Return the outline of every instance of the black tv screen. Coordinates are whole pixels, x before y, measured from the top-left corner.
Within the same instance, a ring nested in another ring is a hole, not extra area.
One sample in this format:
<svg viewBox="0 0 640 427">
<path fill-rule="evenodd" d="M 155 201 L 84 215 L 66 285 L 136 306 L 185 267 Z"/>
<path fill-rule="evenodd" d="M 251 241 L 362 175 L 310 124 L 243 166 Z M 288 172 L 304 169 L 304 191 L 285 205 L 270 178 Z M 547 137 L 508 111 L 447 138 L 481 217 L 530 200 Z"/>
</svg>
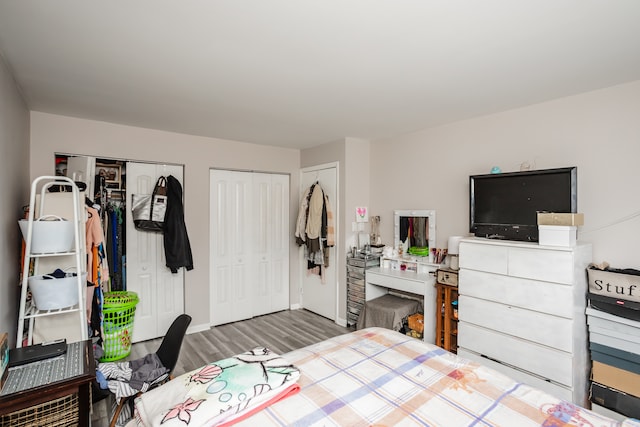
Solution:
<svg viewBox="0 0 640 427">
<path fill-rule="evenodd" d="M 478 175 L 470 176 L 470 231 L 477 237 L 538 242 L 537 212 L 577 213 L 577 167 L 562 168 L 506 173 Z"/>
</svg>

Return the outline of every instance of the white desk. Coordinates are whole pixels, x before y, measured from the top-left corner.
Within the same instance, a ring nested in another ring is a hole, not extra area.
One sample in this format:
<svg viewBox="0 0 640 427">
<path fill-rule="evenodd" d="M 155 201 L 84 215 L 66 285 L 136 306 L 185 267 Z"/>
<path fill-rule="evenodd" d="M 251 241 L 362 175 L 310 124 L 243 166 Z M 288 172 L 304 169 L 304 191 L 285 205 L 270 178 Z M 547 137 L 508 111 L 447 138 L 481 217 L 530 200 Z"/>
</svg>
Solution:
<svg viewBox="0 0 640 427">
<path fill-rule="evenodd" d="M 436 329 L 435 325 L 436 317 L 436 299 L 435 278 L 432 273 L 420 273 L 396 270 L 385 268 L 373 268 L 367 271 L 365 286 L 365 300 L 368 301 L 387 294 L 391 290 L 395 290 L 419 295 L 423 297 L 424 316 L 424 327 L 423 338 L 425 342 L 435 344 Z"/>
</svg>

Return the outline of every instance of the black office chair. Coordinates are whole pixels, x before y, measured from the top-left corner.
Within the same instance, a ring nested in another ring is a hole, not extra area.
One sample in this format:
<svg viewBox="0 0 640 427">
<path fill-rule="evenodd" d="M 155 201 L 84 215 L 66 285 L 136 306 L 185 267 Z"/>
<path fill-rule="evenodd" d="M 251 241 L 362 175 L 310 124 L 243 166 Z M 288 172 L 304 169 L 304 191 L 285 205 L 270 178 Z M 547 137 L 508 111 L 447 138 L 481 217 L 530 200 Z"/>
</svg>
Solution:
<svg viewBox="0 0 640 427">
<path fill-rule="evenodd" d="M 168 369 L 167 373 L 154 381 L 147 391 L 152 389 L 164 383 L 172 378 L 172 374 L 178 360 L 182 343 L 187 329 L 192 319 L 188 314 L 180 314 L 172 323 L 162 341 L 159 348 L 155 352 L 164 367 Z M 121 399 L 115 410 L 109 426 L 114 427 L 125 405 L 129 405 L 133 412 L 133 405 L 135 397 L 139 396 L 143 392 L 139 392 L 138 394 Z M 94 403 L 110 395 L 109 390 L 105 390 L 94 387 Z"/>
</svg>

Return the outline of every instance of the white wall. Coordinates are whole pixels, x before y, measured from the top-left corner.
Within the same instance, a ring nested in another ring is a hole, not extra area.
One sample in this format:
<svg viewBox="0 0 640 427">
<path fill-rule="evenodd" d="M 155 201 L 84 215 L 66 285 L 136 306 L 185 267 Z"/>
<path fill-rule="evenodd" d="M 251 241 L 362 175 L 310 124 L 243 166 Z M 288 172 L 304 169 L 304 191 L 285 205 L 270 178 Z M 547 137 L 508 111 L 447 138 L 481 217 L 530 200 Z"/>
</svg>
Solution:
<svg viewBox="0 0 640 427">
<path fill-rule="evenodd" d="M 354 232 L 352 226 L 356 219 L 355 209 L 358 207 L 369 207 L 370 193 L 373 189 L 370 184 L 368 178 L 370 174 L 370 142 L 366 140 L 351 138 L 347 138 L 345 146 L 345 160 L 346 164 L 345 173 L 345 190 L 344 217 L 343 215 L 344 232 L 345 250 L 349 250 L 353 246 L 358 246 L 358 232 Z M 363 232 L 370 233 L 370 225 L 365 223 Z M 377 215 L 376 212 L 369 211 L 369 217 Z"/>
<path fill-rule="evenodd" d="M 493 165 L 500 166 L 504 172 L 519 170 L 522 163 L 527 162 L 539 169 L 572 166 L 578 166 L 578 211 L 585 213 L 585 225 L 579 229 L 579 240 L 593 242 L 595 262 L 607 261 L 614 267 L 640 268 L 640 259 L 637 254 L 636 239 L 640 237 L 640 198 L 638 187 L 640 179 L 640 81 L 442 126 L 392 138 L 373 141 L 371 145 L 371 199 L 370 212 L 379 212 L 382 217 L 381 234 L 385 243 L 393 242 L 393 209 L 436 209 L 438 247 L 446 247 L 449 235 L 465 235 L 468 231 L 468 176 L 489 172 Z"/>
<path fill-rule="evenodd" d="M 15 345 L 17 329 L 17 307 L 19 303 L 19 287 L 21 236 L 17 223 L 18 219 L 22 217 L 22 207 L 27 204 L 30 185 L 29 174 L 29 112 L 24 101 L 2 56 L 0 56 L 0 157 L 3 161 L 0 170 L 0 188 L 2 188 L 2 203 L 0 203 L 0 233 L 3 237 L 0 241 L 0 269 L 2 276 L 0 283 L 0 333 L 8 332 L 11 346 Z"/>
<path fill-rule="evenodd" d="M 640 201 L 635 191 L 640 175 L 636 162 L 640 157 L 640 85 L 639 81 L 623 85 L 386 139 L 370 141 L 348 138 L 303 151 L 274 148 L 78 119 L 35 112 L 31 116 L 31 177 L 53 173 L 53 154 L 57 152 L 185 164 L 185 210 L 194 256 L 195 270 L 186 274 L 186 308 L 194 317 L 194 324 L 208 323 L 208 172 L 211 167 L 291 173 L 291 217 L 296 218 L 299 201 L 299 168 L 336 161 L 340 163 L 340 231 L 344 249 L 351 241 L 350 227 L 354 206 L 368 205 L 370 214 L 382 216 L 381 234 L 385 244 L 393 240 L 392 214 L 394 209 L 436 209 L 438 218 L 437 231 L 438 247 L 446 247 L 447 236 L 466 234 L 468 229 L 468 175 L 488 172 L 496 164 L 506 171 L 516 171 L 524 161 L 539 169 L 578 165 L 578 207 L 585 215 L 586 225 L 580 229 L 579 240 L 594 242 L 594 262 L 608 261 L 615 267 L 640 267 L 634 248 L 634 238 L 640 234 Z M 291 274 L 292 304 L 297 303 L 299 268 L 297 247 L 292 239 Z M 345 272 L 343 248 L 338 254 L 340 272 Z M 345 287 L 343 273 L 339 275 L 340 286 Z M 339 308 L 343 313 L 346 306 L 342 299 Z M 370 151 L 370 164 L 364 153 Z"/>
<path fill-rule="evenodd" d="M 198 327 L 209 323 L 209 168 L 249 170 L 290 174 L 292 200 L 297 200 L 299 191 L 299 151 L 167 132 L 55 115 L 37 112 L 31 112 L 31 177 L 54 173 L 54 154 L 58 152 L 142 161 L 165 162 L 185 165 L 184 198 L 185 217 L 194 259 L 194 270 L 185 273 L 185 311 L 193 317 L 192 327 Z M 298 269 L 297 258 L 291 258 L 292 289 L 298 289 Z M 296 203 L 291 203 L 291 218 L 298 214 Z M 293 293 L 291 303 L 297 303 L 298 293 Z M 293 224 L 289 235 L 293 236 Z"/>
</svg>

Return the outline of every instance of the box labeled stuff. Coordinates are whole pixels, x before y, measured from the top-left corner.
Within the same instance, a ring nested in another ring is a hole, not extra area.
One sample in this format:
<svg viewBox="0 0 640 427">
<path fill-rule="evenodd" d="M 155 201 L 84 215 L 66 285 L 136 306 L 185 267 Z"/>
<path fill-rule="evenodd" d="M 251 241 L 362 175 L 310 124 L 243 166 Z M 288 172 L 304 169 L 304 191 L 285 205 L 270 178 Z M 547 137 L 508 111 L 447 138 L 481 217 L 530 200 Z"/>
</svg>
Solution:
<svg viewBox="0 0 640 427">
<path fill-rule="evenodd" d="M 640 272 L 636 270 L 602 270 L 595 268 L 587 268 L 589 292 L 618 299 L 640 302 L 640 275 L 632 274 L 627 274 L 631 272 Z"/>
</svg>

